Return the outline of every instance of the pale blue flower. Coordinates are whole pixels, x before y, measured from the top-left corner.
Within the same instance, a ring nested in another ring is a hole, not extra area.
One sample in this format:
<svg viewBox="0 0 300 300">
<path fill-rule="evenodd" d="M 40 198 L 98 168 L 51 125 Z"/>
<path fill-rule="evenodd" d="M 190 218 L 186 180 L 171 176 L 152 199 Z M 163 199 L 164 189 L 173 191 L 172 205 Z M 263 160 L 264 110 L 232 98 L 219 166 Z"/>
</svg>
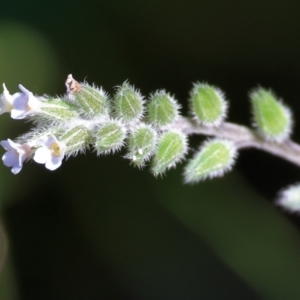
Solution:
<svg viewBox="0 0 300 300">
<path fill-rule="evenodd" d="M 11 117 L 14 119 L 23 119 L 29 115 L 35 113 L 38 109 L 40 107 L 41 101 L 33 95 L 33 93 L 28 90 L 20 84 L 19 87 L 22 92 L 23 93 L 17 93 L 13 95 L 13 108 L 11 111 Z"/>
<path fill-rule="evenodd" d="M 4 165 L 8 167 L 12 167 L 11 171 L 15 174 L 19 173 L 22 169 L 23 163 L 32 153 L 30 145 L 26 143 L 25 144 L 21 144 L 13 142 L 12 140 L 8 139 L 9 140 L 4 140 L 0 142 L 1 146 L 7 151 L 2 157 L 2 158 Z"/>
<path fill-rule="evenodd" d="M 45 167 L 50 170 L 54 170 L 58 168 L 62 163 L 63 158 L 65 153 L 66 147 L 64 143 L 58 141 L 56 137 L 54 135 L 50 135 L 39 139 L 36 142 L 37 145 L 40 146 L 36 151 L 34 157 L 34 161 L 41 164 L 45 164 Z"/>
</svg>

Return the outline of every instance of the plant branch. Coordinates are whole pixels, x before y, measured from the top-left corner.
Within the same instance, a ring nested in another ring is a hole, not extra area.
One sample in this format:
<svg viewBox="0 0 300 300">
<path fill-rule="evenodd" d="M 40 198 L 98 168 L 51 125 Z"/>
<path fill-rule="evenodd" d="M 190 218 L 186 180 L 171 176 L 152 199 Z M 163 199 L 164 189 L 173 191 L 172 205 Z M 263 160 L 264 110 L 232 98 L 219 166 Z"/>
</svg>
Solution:
<svg viewBox="0 0 300 300">
<path fill-rule="evenodd" d="M 288 139 L 280 143 L 263 139 L 258 133 L 252 130 L 245 126 L 235 124 L 227 122 L 224 122 L 217 127 L 207 126 L 202 125 L 190 118 L 184 117 L 180 117 L 176 122 L 174 126 L 189 135 L 195 134 L 199 134 L 218 137 L 221 138 L 228 139 L 235 142 L 235 144 L 238 149 L 249 148 L 253 147 L 267 152 L 284 159 L 300 167 L 300 145 Z"/>
</svg>

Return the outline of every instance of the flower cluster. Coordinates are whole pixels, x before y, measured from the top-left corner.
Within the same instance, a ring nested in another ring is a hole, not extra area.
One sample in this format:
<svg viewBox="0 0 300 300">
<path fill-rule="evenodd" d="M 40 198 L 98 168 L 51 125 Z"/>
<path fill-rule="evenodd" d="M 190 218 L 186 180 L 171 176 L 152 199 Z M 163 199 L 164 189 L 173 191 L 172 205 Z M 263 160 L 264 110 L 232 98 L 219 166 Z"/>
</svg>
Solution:
<svg viewBox="0 0 300 300">
<path fill-rule="evenodd" d="M 65 83 L 67 93 L 61 97 L 37 96 L 19 84 L 20 92 L 11 95 L 3 83 L 3 92 L 0 96 L 0 114 L 9 113 L 13 119 L 27 119 L 35 125 L 30 131 L 13 141 L 9 139 L 0 143 L 6 151 L 2 158 L 4 165 L 11 167 L 11 171 L 15 174 L 19 173 L 25 161 L 31 159 L 40 164 L 44 164 L 47 169 L 54 170 L 60 167 L 64 158 L 92 148 L 98 155 L 104 155 L 118 151 L 124 146 L 128 149 L 125 158 L 130 160 L 133 165 L 142 168 L 150 161 L 150 171 L 156 176 L 161 175 L 184 159 L 188 150 L 187 132 L 183 121 L 188 119 L 180 116 L 180 106 L 175 98 L 169 93 L 164 90 L 155 91 L 147 99 L 136 89 L 126 81 L 121 85 L 117 87 L 115 94 L 111 97 L 100 87 L 83 82 L 79 83 L 69 74 Z M 219 176 L 232 167 L 236 153 L 235 144 L 225 139 L 216 139 L 206 143 L 185 168 L 185 182 L 196 182 L 204 179 Z M 217 88 L 206 84 L 196 83 L 190 94 L 190 101 L 191 114 L 194 118 L 194 124 L 211 129 L 223 125 L 228 106 L 223 93 Z"/>
<path fill-rule="evenodd" d="M 179 106 L 176 100 L 163 90 L 155 93 L 151 96 L 147 105 L 143 96 L 133 86 L 126 82 L 117 88 L 115 95 L 111 98 L 103 89 L 85 82 L 79 83 L 69 74 L 65 83 L 66 87 L 66 94 L 60 97 L 36 96 L 20 84 L 20 92 L 11 95 L 3 83 L 3 92 L 0 96 L 0 114 L 9 113 L 13 119 L 26 119 L 32 121 L 35 126 L 27 133 L 19 137 L 14 141 L 8 139 L 0 143 L 6 151 L 2 158 L 4 165 L 11 167 L 11 171 L 15 174 L 19 173 L 25 161 L 31 159 L 40 164 L 44 164 L 47 169 L 54 170 L 60 166 L 64 158 L 84 151 L 92 146 L 97 155 L 112 153 L 121 149 L 126 144 L 128 152 L 125 158 L 130 159 L 135 166 L 142 167 L 153 157 L 153 165 L 152 172 L 157 176 L 175 165 L 187 153 L 187 139 L 185 134 L 179 130 L 172 130 L 172 126 L 179 117 Z"/>
<path fill-rule="evenodd" d="M 48 169 L 53 170 L 59 167 L 64 156 L 64 152 L 65 146 L 55 138 L 52 134 L 39 139 L 33 139 L 21 142 L 15 142 L 10 139 L 5 140 L 0 142 L 1 145 L 6 151 L 2 158 L 4 165 L 12 168 L 11 169 L 12 173 L 16 174 L 21 171 L 24 161 L 32 157 L 36 162 L 45 164 Z M 11 114 L 11 118 L 16 119 L 23 119 L 38 113 L 41 107 L 42 101 L 31 92 L 21 85 L 19 85 L 20 91 L 12 95 L 9 92 L 3 83 L 3 93 L 0 98 L 0 114 L 6 113 L 6 112 Z"/>
<path fill-rule="evenodd" d="M 194 84 L 189 97 L 190 117 L 181 117 L 180 106 L 175 98 L 163 89 L 150 94 L 148 99 L 126 81 L 116 89 L 115 94 L 111 97 L 100 87 L 83 82 L 79 83 L 69 74 L 65 83 L 67 93 L 61 97 L 37 96 L 19 84 L 20 92 L 11 95 L 3 83 L 3 92 L 0 96 L 0 114 L 10 113 L 12 119 L 27 119 L 34 125 L 30 131 L 14 140 L 9 139 L 1 141 L 0 144 L 6 151 L 2 157 L 4 165 L 11 168 L 12 173 L 16 174 L 20 172 L 25 161 L 31 159 L 52 171 L 60 167 L 64 158 L 91 149 L 99 155 L 104 155 L 118 151 L 125 146 L 127 150 L 124 158 L 129 159 L 133 165 L 141 168 L 150 162 L 150 169 L 153 175 L 160 176 L 185 158 L 188 151 L 188 134 L 201 134 L 215 137 L 204 142 L 189 160 L 184 169 L 184 180 L 188 183 L 194 183 L 210 178 L 219 177 L 232 168 L 239 150 L 248 147 L 255 147 L 286 159 L 300 166 L 300 146 L 290 140 L 293 122 L 291 112 L 272 91 L 262 88 L 254 89 L 250 95 L 255 129 L 225 122 L 228 106 L 223 92 L 217 87 L 199 82 Z M 283 191 L 277 203 L 290 211 L 300 211 L 299 184 Z"/>
<path fill-rule="evenodd" d="M 54 170 L 58 168 L 61 164 L 64 157 L 65 147 L 63 143 L 59 142 L 55 136 L 51 135 L 33 141 L 33 140 L 27 143 L 16 143 L 9 139 L 0 142 L 1 146 L 7 151 L 2 158 L 4 165 L 8 167 L 12 167 L 11 171 L 15 174 L 19 173 L 22 170 L 23 162 L 33 156 L 34 161 L 38 163 L 45 164 L 46 168 L 50 170 Z"/>
<path fill-rule="evenodd" d="M 253 146 L 282 156 L 286 155 L 285 141 L 289 138 L 292 123 L 290 110 L 270 91 L 260 88 L 255 90 L 250 94 L 256 131 L 225 122 L 228 106 L 224 94 L 219 88 L 203 83 L 195 83 L 190 93 L 189 102 L 191 119 L 180 116 L 180 106 L 175 98 L 163 89 L 150 94 L 148 99 L 126 81 L 117 87 L 114 95 L 110 96 L 100 87 L 83 82 L 79 83 L 69 74 L 65 83 L 67 93 L 61 97 L 37 96 L 19 84 L 20 92 L 11 95 L 3 83 L 3 92 L 0 96 L 0 114 L 9 113 L 13 119 L 26 119 L 35 124 L 31 130 L 13 141 L 9 139 L 0 143 L 6 151 L 2 158 L 4 165 L 11 167 L 11 171 L 16 174 L 21 170 L 24 162 L 29 159 L 44 165 L 48 170 L 55 170 L 61 165 L 64 158 L 83 152 L 91 148 L 99 155 L 104 155 L 118 151 L 125 146 L 127 150 L 125 158 L 130 160 L 133 165 L 142 168 L 150 161 L 150 171 L 157 177 L 184 159 L 188 150 L 188 134 L 199 133 L 216 137 L 206 141 L 194 154 L 185 167 L 184 174 L 185 181 L 190 183 L 221 176 L 230 169 L 234 163 L 239 149 Z M 299 155 L 288 158 L 298 163 Z M 274 153 L 273 147 L 277 147 Z"/>
<path fill-rule="evenodd" d="M 15 142 L 10 139 L 4 140 L 0 142 L 1 146 L 7 151 L 2 157 L 2 160 L 5 166 L 10 167 L 13 174 L 18 174 L 21 170 L 25 161 L 32 158 L 36 163 L 45 164 L 46 168 L 50 170 L 55 170 L 60 166 L 65 155 L 66 149 L 66 144 L 62 141 L 58 140 L 51 130 L 40 131 L 41 124 L 37 122 L 37 127 L 30 133 L 20 137 Z M 35 96 L 23 86 L 19 84 L 20 91 L 12 95 L 9 92 L 4 83 L 3 86 L 3 93 L 0 97 L 0 114 L 6 113 L 10 113 L 12 119 L 19 119 L 32 118 L 39 115 L 42 116 L 49 108 L 49 102 L 44 98 Z M 52 110 L 54 107 L 52 104 Z"/>
</svg>

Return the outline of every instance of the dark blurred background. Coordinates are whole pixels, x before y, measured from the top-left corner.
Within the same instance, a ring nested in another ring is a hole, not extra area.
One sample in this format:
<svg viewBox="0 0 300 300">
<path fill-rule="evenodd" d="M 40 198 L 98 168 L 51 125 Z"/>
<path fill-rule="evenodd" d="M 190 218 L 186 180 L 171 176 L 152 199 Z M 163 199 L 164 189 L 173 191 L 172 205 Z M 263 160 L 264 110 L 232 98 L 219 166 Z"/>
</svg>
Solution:
<svg viewBox="0 0 300 300">
<path fill-rule="evenodd" d="M 26 163 L 21 173 L 15 176 L 5 166 L 0 166 L 1 179 L 0 192 L 2 220 L 0 226 L 0 299 L 57 299 L 146 299 L 300 299 L 300 227 L 299 216 L 291 216 L 273 205 L 278 189 L 299 181 L 300 173 L 298 168 L 280 159 L 256 150 L 245 150 L 240 154 L 234 171 L 224 177 L 192 186 L 182 185 L 182 165 L 170 171 L 162 178 L 154 179 L 147 169 L 139 171 L 122 158 L 123 153 L 97 158 L 94 152 L 68 159 L 57 171 L 51 172 L 34 163 Z M 248 94 L 251 89 L 260 85 L 274 90 L 293 109 L 295 121 L 293 138 L 300 142 L 300 127 L 296 119 L 300 112 L 299 98 L 300 68 L 300 2 L 293 0 L 279 1 L 163 0 L 135 1 L 131 0 L 41 1 L 0 0 L 0 82 L 5 82 L 11 93 L 17 92 L 17 84 L 21 83 L 36 94 L 64 94 L 66 77 L 70 73 L 79 81 L 85 80 L 103 86 L 106 91 L 113 93 L 114 87 L 126 80 L 138 87 L 145 96 L 157 89 L 164 88 L 176 96 L 186 114 L 188 94 L 193 82 L 204 81 L 220 87 L 230 101 L 229 120 L 250 126 L 251 118 Z M 0 121 L 0 139 L 14 138 L 28 130 L 30 124 L 11 120 L 8 115 L 2 115 Z M 204 137 L 193 137 L 190 142 L 191 148 L 197 148 Z"/>
</svg>

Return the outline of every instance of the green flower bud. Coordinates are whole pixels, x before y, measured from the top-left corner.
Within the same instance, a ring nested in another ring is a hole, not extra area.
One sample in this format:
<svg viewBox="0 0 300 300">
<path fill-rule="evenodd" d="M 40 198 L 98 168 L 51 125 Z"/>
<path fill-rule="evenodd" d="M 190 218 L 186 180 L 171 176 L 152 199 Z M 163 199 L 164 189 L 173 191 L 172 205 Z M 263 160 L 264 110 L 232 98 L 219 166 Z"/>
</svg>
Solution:
<svg viewBox="0 0 300 300">
<path fill-rule="evenodd" d="M 291 133 L 292 121 L 291 113 L 289 109 L 281 103 L 281 101 L 270 91 L 266 90 L 262 88 L 258 88 L 250 94 L 250 98 L 252 103 L 254 122 L 257 127 L 260 134 L 266 139 L 272 140 L 280 142 L 289 137 L 290 133 Z"/>
<path fill-rule="evenodd" d="M 234 162 L 236 155 L 236 149 L 234 143 L 230 141 L 226 140 L 214 139 L 216 140 L 210 140 L 205 143 L 200 150 L 188 163 L 185 168 L 184 174 L 185 182 L 191 183 L 196 182 L 210 178 L 222 176 L 226 171 L 230 170 Z"/>
<path fill-rule="evenodd" d="M 69 128 L 63 131 L 64 132 L 57 136 L 59 136 L 59 140 L 65 143 L 67 147 L 67 151 L 66 154 L 71 155 L 75 155 L 79 152 L 83 152 L 88 146 L 91 142 L 92 138 L 91 133 L 86 127 L 81 126 L 77 126 L 75 127 Z"/>
<path fill-rule="evenodd" d="M 139 167 L 143 167 L 145 163 L 153 154 L 156 148 L 157 132 L 149 126 L 145 125 L 141 125 L 132 131 L 128 139 L 127 145 L 128 149 L 128 153 L 125 157 L 131 159 L 134 165 Z"/>
<path fill-rule="evenodd" d="M 144 108 L 143 106 L 144 102 L 143 98 L 139 92 L 134 87 L 130 85 L 125 81 L 118 89 L 114 98 L 114 105 L 115 113 L 116 117 L 122 121 L 127 122 L 138 121 L 143 115 Z"/>
<path fill-rule="evenodd" d="M 190 93 L 190 109 L 196 120 L 201 122 L 204 126 L 218 126 L 224 119 L 226 115 L 227 111 L 227 102 L 225 101 L 223 92 L 217 88 L 213 86 L 206 84 L 200 83 L 196 83 Z"/>
<path fill-rule="evenodd" d="M 155 155 L 152 162 L 152 172 L 155 176 L 159 175 L 163 173 L 167 170 L 175 166 L 177 162 L 178 162 L 183 158 L 187 151 L 187 140 L 186 136 L 182 133 L 178 131 L 172 131 L 163 133 L 159 140 Z"/>
<path fill-rule="evenodd" d="M 115 120 L 112 120 L 102 125 L 97 131 L 95 135 L 95 142 L 94 147 L 97 152 L 98 156 L 100 154 L 108 154 L 108 153 L 117 151 L 123 146 L 124 140 L 126 137 L 126 129 L 124 125 L 120 122 Z"/>
<path fill-rule="evenodd" d="M 101 88 L 95 86 L 91 86 L 85 83 L 80 85 L 80 91 L 74 93 L 75 103 L 77 102 L 85 114 L 91 118 L 96 116 L 101 117 L 107 117 L 109 113 L 110 109 L 109 105 L 108 96 L 106 92 Z"/>
<path fill-rule="evenodd" d="M 163 90 L 155 92 L 150 98 L 150 101 L 147 108 L 148 112 L 147 118 L 150 123 L 157 127 L 165 127 L 172 124 L 178 116 L 179 106 L 176 100 L 168 93 Z"/>
<path fill-rule="evenodd" d="M 33 116 L 35 120 L 44 121 L 48 121 L 52 122 L 59 121 L 67 121 L 76 118 L 78 115 L 76 108 L 72 103 L 65 101 L 60 100 L 62 99 L 53 99 L 49 98 L 51 99 L 45 99 L 45 100 L 41 102 L 41 106 L 39 112 Z"/>
<path fill-rule="evenodd" d="M 292 185 L 280 191 L 279 195 L 276 201 L 277 205 L 282 207 L 285 210 L 292 213 L 296 213 L 299 214 L 300 212 L 300 184 L 298 183 L 294 185 Z"/>
</svg>

